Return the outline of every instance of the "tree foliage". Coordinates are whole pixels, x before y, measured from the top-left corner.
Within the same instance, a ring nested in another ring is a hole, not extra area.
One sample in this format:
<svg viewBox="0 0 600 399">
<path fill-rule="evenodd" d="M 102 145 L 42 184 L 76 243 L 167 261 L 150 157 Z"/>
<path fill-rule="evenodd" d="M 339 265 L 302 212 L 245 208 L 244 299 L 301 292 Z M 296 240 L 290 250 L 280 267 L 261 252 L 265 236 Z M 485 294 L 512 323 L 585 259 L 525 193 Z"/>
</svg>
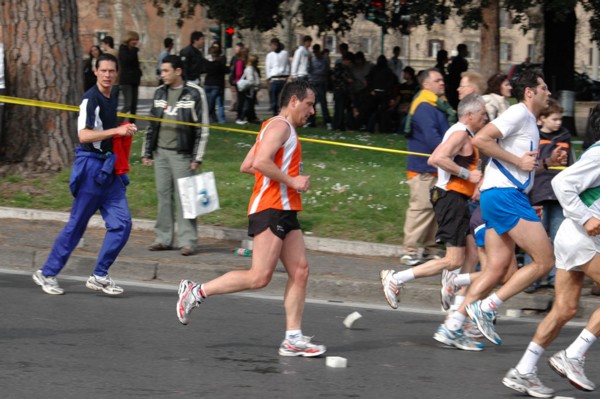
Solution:
<svg viewBox="0 0 600 399">
<path fill-rule="evenodd" d="M 179 18 L 177 22 L 178 26 L 182 26 L 186 18 L 189 18 L 195 15 L 195 7 L 202 6 L 207 8 L 209 18 L 231 25 L 241 29 L 251 29 L 258 30 L 262 32 L 267 31 L 277 26 L 282 21 L 281 6 L 284 0 L 175 0 L 152 0 L 152 4 L 157 8 L 158 15 L 164 15 L 166 8 L 170 7 L 179 9 Z"/>
<path fill-rule="evenodd" d="M 164 14 L 165 7 L 173 7 L 180 10 L 179 25 L 183 24 L 186 17 L 194 16 L 194 8 L 199 5 L 207 7 L 211 17 L 221 22 L 231 24 L 241 29 L 254 29 L 265 32 L 279 25 L 283 19 L 282 0 L 151 0 L 159 14 Z M 321 32 L 331 31 L 342 33 L 350 31 L 356 18 L 366 13 L 369 6 L 370 0 L 301 0 L 300 10 L 302 25 L 309 27 L 316 27 Z M 413 25 L 424 25 L 429 28 L 436 24 L 444 23 L 453 11 L 462 18 L 462 29 L 478 29 L 482 21 L 481 9 L 486 7 L 490 0 L 455 0 L 451 2 L 444 0 L 408 0 L 406 4 Z M 513 23 L 519 24 L 523 32 L 538 27 L 537 22 L 530 19 L 528 13 L 533 7 L 542 6 L 547 10 L 552 11 L 559 24 L 562 10 L 570 10 L 579 2 L 591 15 L 590 26 L 593 40 L 600 43 L 600 0 L 503 0 L 502 7 L 512 15 Z M 396 0 L 386 0 L 386 20 L 384 26 L 391 30 L 401 30 L 402 26 L 394 22 L 394 13 L 398 11 Z"/>
</svg>

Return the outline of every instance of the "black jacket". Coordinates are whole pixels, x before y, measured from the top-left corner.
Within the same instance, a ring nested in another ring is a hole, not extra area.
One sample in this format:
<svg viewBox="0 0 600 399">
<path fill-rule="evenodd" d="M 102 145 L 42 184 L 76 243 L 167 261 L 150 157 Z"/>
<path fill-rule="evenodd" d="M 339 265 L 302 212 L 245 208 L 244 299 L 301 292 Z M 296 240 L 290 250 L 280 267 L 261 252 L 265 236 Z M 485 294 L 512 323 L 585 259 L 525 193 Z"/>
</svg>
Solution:
<svg viewBox="0 0 600 399">
<path fill-rule="evenodd" d="M 139 48 L 129 48 L 126 44 L 121 44 L 119 48 L 119 65 L 120 71 L 119 80 L 119 84 L 128 85 L 139 86 L 140 84 L 142 74 L 138 57 Z"/>
<path fill-rule="evenodd" d="M 539 160 L 540 164 L 546 158 L 550 158 L 553 150 L 559 145 L 568 153 L 567 166 L 572 165 L 574 162 L 570 139 L 571 135 L 565 128 L 561 128 L 557 133 L 544 133 L 540 131 Z M 533 187 L 529 194 L 530 201 L 532 205 L 537 205 L 544 201 L 558 201 L 551 186 L 551 181 L 561 170 L 546 170 L 536 173 Z"/>
<path fill-rule="evenodd" d="M 180 56 L 183 62 L 183 76 L 185 80 L 195 80 L 199 79 L 201 74 L 205 72 L 205 65 L 206 61 L 204 56 L 201 51 L 190 44 L 184 48 L 180 52 Z"/>
<path fill-rule="evenodd" d="M 178 100 L 179 105 L 177 117 L 178 121 L 202 124 L 208 126 L 208 113 L 206 105 L 206 96 L 202 88 L 190 82 L 186 82 Z M 208 137 L 208 127 L 182 125 L 178 124 L 176 128 L 177 132 L 177 143 L 176 152 L 182 154 L 191 154 L 195 162 L 202 162 Z M 153 158 L 153 153 L 157 147 L 161 124 L 160 122 L 151 121 L 146 133 L 142 150 L 142 157 Z M 162 118 L 168 99 L 168 88 L 165 84 L 158 87 L 155 93 L 152 106 L 150 113 L 152 117 Z"/>
</svg>

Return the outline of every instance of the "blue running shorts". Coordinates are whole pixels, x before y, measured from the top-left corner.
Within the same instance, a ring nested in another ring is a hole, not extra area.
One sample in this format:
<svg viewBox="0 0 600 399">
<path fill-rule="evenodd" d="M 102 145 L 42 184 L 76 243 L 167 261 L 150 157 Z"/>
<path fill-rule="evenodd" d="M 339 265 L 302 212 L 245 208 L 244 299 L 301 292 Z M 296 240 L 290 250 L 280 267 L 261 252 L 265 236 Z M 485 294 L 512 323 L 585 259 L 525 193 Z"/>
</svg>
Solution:
<svg viewBox="0 0 600 399">
<path fill-rule="evenodd" d="M 493 228 L 499 236 L 509 231 L 516 226 L 520 219 L 531 221 L 540 221 L 535 211 L 532 207 L 526 194 L 517 190 L 516 188 L 493 188 L 481 192 L 480 203 L 483 219 L 486 224 L 486 229 Z"/>
</svg>

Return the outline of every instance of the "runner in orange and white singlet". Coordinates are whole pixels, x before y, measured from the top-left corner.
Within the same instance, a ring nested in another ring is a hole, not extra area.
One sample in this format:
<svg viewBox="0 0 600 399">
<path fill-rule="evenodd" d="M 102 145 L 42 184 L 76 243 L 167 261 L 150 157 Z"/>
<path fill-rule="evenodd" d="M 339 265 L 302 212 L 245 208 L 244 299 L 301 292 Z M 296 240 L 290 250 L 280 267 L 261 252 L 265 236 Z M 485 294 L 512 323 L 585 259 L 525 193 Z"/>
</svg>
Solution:
<svg viewBox="0 0 600 399">
<path fill-rule="evenodd" d="M 257 171 L 255 175 L 256 180 L 251 198 L 249 203 L 248 212 L 249 215 L 263 211 L 267 209 L 292 210 L 297 211 L 302 210 L 302 204 L 300 194 L 298 191 L 269 178 Z M 281 171 L 293 177 L 297 176 L 301 174 L 302 161 L 302 152 L 301 145 L 294 127 L 287 119 L 281 116 L 276 116 L 264 122 L 262 126 L 254 147 L 254 153 L 256 153 L 264 136 L 269 131 L 269 126 L 278 121 L 283 121 L 289 125 L 290 132 L 290 136 L 277 152 L 274 158 L 274 162 Z"/>
<path fill-rule="evenodd" d="M 306 80 L 300 79 L 285 84 L 280 96 L 281 108 L 280 114 L 264 123 L 255 144 L 249 151 L 240 168 L 241 172 L 255 175 L 255 183 L 248 209 L 249 235 L 254 237 L 252 263 L 250 270 L 236 270 L 203 284 L 198 284 L 188 280 L 182 280 L 179 289 L 179 299 L 177 303 L 177 316 L 182 324 L 187 324 L 190 312 L 209 296 L 263 288 L 269 283 L 279 260 L 281 260 L 288 274 L 288 282 L 285 290 L 284 303 L 286 318 L 286 330 L 285 337 L 279 348 L 279 356 L 293 356 L 316 357 L 326 352 L 325 346 L 312 343 L 310 337 L 304 335 L 301 329 L 309 272 L 303 236 L 297 216 L 302 207 L 300 193 L 309 190 L 310 176 L 302 175 L 302 153 L 296 130 L 297 126 L 303 126 L 314 112 L 315 92 Z"/>
</svg>

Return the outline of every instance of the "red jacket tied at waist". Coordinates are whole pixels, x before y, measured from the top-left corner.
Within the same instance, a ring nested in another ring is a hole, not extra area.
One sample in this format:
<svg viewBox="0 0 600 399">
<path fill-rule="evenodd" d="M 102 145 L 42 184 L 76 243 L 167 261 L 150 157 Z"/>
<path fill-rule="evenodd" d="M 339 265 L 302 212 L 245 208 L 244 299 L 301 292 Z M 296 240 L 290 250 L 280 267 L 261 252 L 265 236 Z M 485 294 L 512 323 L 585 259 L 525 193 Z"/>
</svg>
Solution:
<svg viewBox="0 0 600 399">
<path fill-rule="evenodd" d="M 129 160 L 130 152 L 132 141 L 132 136 L 117 136 L 119 135 L 113 137 L 113 152 L 116 156 L 115 168 L 114 169 L 116 175 L 120 175 L 127 174 L 130 170 Z"/>
</svg>

